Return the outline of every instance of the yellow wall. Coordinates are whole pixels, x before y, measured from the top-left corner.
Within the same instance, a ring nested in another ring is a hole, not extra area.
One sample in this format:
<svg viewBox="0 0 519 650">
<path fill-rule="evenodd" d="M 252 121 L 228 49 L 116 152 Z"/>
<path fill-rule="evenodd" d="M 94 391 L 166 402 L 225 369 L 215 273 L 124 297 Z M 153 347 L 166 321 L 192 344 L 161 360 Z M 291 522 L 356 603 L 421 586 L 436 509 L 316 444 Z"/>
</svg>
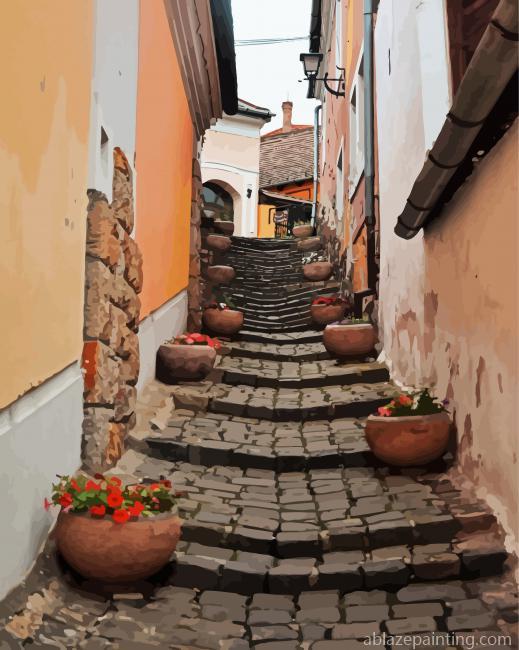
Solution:
<svg viewBox="0 0 519 650">
<path fill-rule="evenodd" d="M 139 70 L 137 112 L 136 163 L 137 175 L 137 216 L 136 237 L 144 257 L 144 282 L 141 317 L 150 313 L 187 286 L 188 280 L 193 138 L 193 128 L 187 100 L 169 27 L 163 0 L 140 0 Z"/>
<path fill-rule="evenodd" d="M 274 215 L 275 213 L 273 209 L 275 206 L 264 204 L 258 204 L 258 237 L 263 238 L 271 238 L 275 236 L 275 230 Z M 273 211 L 270 215 L 270 224 L 269 221 L 269 213 L 271 209 Z"/>
<path fill-rule="evenodd" d="M 14 401 L 17 397 L 59 371 L 80 357 L 82 345 L 86 200 L 88 161 L 88 139 L 92 61 L 93 2 L 89 0 L 16 0 L 2 3 L 0 15 L 0 50 L 3 96 L 0 109 L 0 408 Z"/>
</svg>

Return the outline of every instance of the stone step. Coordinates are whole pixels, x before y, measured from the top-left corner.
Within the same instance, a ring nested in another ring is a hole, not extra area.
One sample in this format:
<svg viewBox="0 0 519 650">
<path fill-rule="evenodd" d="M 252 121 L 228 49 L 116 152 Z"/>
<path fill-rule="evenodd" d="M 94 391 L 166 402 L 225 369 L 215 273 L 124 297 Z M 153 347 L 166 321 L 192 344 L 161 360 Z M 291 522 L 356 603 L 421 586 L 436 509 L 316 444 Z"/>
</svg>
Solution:
<svg viewBox="0 0 519 650">
<path fill-rule="evenodd" d="M 395 394 L 397 388 L 386 382 L 368 384 L 357 384 L 317 388 L 295 389 L 255 388 L 243 385 L 230 387 L 223 384 L 216 384 L 220 396 L 210 399 L 208 410 L 214 413 L 222 413 L 243 417 L 258 418 L 280 422 L 317 420 L 347 417 L 364 417 L 376 412 L 377 408 L 386 404 Z"/>
<path fill-rule="evenodd" d="M 328 360 L 316 363 L 305 362 L 301 363 L 237 358 L 222 356 L 211 376 L 214 381 L 234 385 L 244 385 L 256 387 L 285 388 L 303 388 L 353 384 L 358 383 L 381 382 L 389 381 L 389 373 L 386 366 L 375 362 L 367 363 L 361 363 L 357 365 L 340 363 L 335 360 Z"/>
<path fill-rule="evenodd" d="M 278 333 L 260 334 L 244 329 L 240 331 L 240 341 L 262 343 L 280 345 L 293 345 L 298 346 L 302 344 L 322 343 L 322 332 L 310 329 L 295 333 Z"/>
<path fill-rule="evenodd" d="M 330 356 L 322 343 L 311 343 L 295 345 L 278 345 L 270 343 L 260 343 L 241 341 L 226 343 L 226 347 L 230 350 L 231 357 L 240 358 L 238 357 L 255 359 L 291 362 L 312 362 L 330 359 Z"/>
<path fill-rule="evenodd" d="M 248 330 L 260 333 L 280 333 L 284 332 L 289 333 L 295 333 L 306 330 L 311 323 L 310 323 L 309 319 L 302 320 L 300 324 L 294 324 L 290 325 L 282 324 L 274 325 L 270 323 L 266 323 L 258 322 L 260 323 L 246 319 L 245 324 Z"/>
<path fill-rule="evenodd" d="M 477 578 L 500 573 L 507 556 L 506 551 L 497 539 L 492 546 L 483 537 L 480 548 L 467 552 L 460 551 L 455 547 L 440 544 L 408 549 L 404 547 L 387 548 L 372 552 L 362 561 L 360 551 L 336 551 L 325 554 L 319 559 L 304 556 L 295 558 L 276 558 L 268 554 L 258 554 L 250 551 L 211 547 L 195 543 L 181 543 L 174 556 L 172 585 L 203 590 L 236 591 L 246 596 L 254 593 L 299 595 L 307 592 L 336 591 L 342 595 L 360 591 L 366 598 L 376 590 L 386 589 L 393 591 L 420 587 L 424 599 L 428 592 L 434 594 L 434 586 L 425 582 L 418 586 L 417 581 L 428 581 L 440 578 L 455 580 Z M 481 617 L 483 627 L 489 626 L 493 619 Z M 450 602 L 451 598 L 446 583 L 443 597 Z M 433 625 L 435 621 L 430 615 L 433 610 L 430 601 L 426 607 Z M 453 586 L 454 594 L 459 587 L 457 581 Z M 425 631 L 421 620 L 421 626 L 414 631 Z"/>
<path fill-rule="evenodd" d="M 173 461 L 185 461 L 197 465 L 239 467 L 245 470 L 252 468 L 283 472 L 296 472 L 319 468 L 355 467 L 374 466 L 378 464 L 365 441 L 362 422 L 351 418 L 341 418 L 331 421 L 276 423 L 266 420 L 229 416 L 222 414 L 200 412 L 194 416 L 186 416 L 174 412 L 167 425 L 162 429 L 151 428 L 145 440 L 136 440 L 130 433 L 130 443 L 135 447 L 162 459 Z M 185 406 L 192 407 L 194 400 L 187 398 Z"/>
<path fill-rule="evenodd" d="M 267 314 L 262 312 L 242 307 L 241 310 L 244 314 L 244 325 L 253 324 L 256 326 L 261 326 L 268 329 L 271 326 L 278 326 L 299 324 L 304 323 L 308 325 L 312 322 L 309 308 L 299 311 L 291 311 L 287 313 L 280 313 L 275 315 L 271 313 Z"/>
<path fill-rule="evenodd" d="M 313 470 L 307 473 L 280 473 L 215 466 L 208 468 L 183 463 L 169 467 L 162 461 L 160 465 L 162 475 L 167 475 L 181 494 L 178 500 L 179 513 L 183 520 L 182 539 L 176 551 L 173 584 L 202 589 L 235 589 L 247 594 L 261 591 L 296 594 L 309 590 L 335 589 L 341 592 L 404 587 L 412 582 L 477 577 L 499 573 L 508 555 L 496 534 L 496 519 L 481 503 L 469 499 L 443 478 L 429 473 L 420 475 L 390 474 L 387 469 L 355 469 Z M 210 577 L 216 582 L 211 585 L 203 581 Z M 144 461 L 144 473 L 150 469 Z"/>
</svg>

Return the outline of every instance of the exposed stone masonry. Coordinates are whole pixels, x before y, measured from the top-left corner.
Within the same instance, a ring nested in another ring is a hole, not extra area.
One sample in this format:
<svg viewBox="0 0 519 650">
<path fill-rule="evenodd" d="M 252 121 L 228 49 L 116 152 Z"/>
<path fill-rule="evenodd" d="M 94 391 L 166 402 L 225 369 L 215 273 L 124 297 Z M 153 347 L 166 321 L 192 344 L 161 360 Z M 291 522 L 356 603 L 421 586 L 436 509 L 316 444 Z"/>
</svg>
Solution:
<svg viewBox="0 0 519 650">
<path fill-rule="evenodd" d="M 133 183 L 131 168 L 122 149 L 114 148 L 113 199 L 111 205 L 103 193 L 93 190 L 88 191 L 89 200 L 87 218 L 85 308 L 83 361 L 84 377 L 84 414 L 82 459 L 87 468 L 98 470 L 111 466 L 120 458 L 124 450 L 124 441 L 135 420 L 136 385 L 139 373 L 139 346 L 137 334 L 140 310 L 139 294 L 143 284 L 142 257 L 136 242 L 131 236 L 134 223 Z"/>
</svg>

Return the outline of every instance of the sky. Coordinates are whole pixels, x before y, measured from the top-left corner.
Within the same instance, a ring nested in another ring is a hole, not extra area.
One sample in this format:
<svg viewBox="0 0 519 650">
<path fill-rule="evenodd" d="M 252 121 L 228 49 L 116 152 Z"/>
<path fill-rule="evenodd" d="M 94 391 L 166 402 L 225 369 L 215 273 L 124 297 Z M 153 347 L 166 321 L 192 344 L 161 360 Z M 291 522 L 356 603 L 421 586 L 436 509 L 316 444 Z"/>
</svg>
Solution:
<svg viewBox="0 0 519 650">
<path fill-rule="evenodd" d="M 240 98 L 269 109 L 277 115 L 262 131 L 266 132 L 282 126 L 282 117 L 281 104 L 288 98 L 294 103 L 293 116 L 293 124 L 312 124 L 314 108 L 317 102 L 306 99 L 307 82 L 298 83 L 298 79 L 304 79 L 303 67 L 298 54 L 308 50 L 308 40 L 289 43 L 236 47 L 237 58 L 238 92 Z M 311 0 L 232 0 L 235 39 L 249 39 L 281 37 L 307 36 L 309 32 Z"/>
</svg>

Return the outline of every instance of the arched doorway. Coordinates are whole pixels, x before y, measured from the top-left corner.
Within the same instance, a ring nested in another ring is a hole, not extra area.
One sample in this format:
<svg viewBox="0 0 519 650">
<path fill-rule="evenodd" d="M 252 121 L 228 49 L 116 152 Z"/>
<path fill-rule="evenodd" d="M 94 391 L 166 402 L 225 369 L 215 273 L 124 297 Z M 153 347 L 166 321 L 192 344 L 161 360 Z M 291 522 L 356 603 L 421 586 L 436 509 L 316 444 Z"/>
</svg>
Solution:
<svg viewBox="0 0 519 650">
<path fill-rule="evenodd" d="M 234 200 L 230 193 L 218 184 L 212 181 L 204 183 L 202 191 L 203 205 L 203 209 L 206 216 L 214 218 L 216 220 L 220 220 L 234 222 Z"/>
</svg>

